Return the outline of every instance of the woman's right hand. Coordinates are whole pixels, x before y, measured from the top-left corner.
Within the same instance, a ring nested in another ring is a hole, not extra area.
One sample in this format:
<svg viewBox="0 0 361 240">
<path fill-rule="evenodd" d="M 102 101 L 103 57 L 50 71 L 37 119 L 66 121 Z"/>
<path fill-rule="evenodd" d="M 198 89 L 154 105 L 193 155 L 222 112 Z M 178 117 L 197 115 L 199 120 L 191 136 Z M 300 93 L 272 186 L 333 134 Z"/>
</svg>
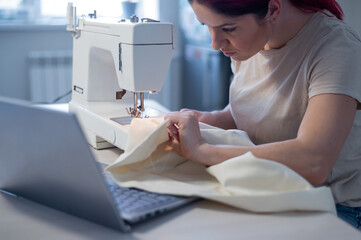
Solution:
<svg viewBox="0 0 361 240">
<path fill-rule="evenodd" d="M 174 150 L 181 156 L 190 160 L 201 162 L 199 159 L 198 154 L 200 146 L 205 143 L 201 135 L 198 119 L 196 114 L 192 111 L 184 111 L 182 112 L 174 112 L 166 114 L 164 118 L 169 121 L 167 125 L 169 140 Z"/>
</svg>

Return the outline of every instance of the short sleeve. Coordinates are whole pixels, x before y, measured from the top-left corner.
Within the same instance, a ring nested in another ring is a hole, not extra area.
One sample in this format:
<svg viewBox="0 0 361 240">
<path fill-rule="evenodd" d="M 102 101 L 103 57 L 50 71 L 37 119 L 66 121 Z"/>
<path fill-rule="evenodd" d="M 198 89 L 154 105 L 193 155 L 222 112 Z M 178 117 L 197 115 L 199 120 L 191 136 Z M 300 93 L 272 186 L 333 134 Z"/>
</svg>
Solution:
<svg viewBox="0 0 361 240">
<path fill-rule="evenodd" d="M 309 94 L 309 98 L 319 94 L 331 93 L 340 94 L 344 94 L 352 97 L 361 102 L 361 41 L 359 35 L 353 30 L 348 27 L 334 30 L 320 41 L 318 47 L 314 49 L 314 55 L 313 62 L 310 69 Z"/>
</svg>

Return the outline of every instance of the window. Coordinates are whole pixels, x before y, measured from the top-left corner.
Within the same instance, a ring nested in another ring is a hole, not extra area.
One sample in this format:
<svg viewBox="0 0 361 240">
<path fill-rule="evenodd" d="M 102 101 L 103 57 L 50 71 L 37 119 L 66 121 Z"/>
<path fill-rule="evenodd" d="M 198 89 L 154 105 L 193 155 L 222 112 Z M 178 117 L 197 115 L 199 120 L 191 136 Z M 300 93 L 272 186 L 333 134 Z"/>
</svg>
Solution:
<svg viewBox="0 0 361 240">
<path fill-rule="evenodd" d="M 65 24 L 66 15 L 68 2 L 73 2 L 73 5 L 77 7 L 77 16 L 87 15 L 95 10 L 97 11 L 97 16 L 108 17 L 122 17 L 122 1 L 126 1 L 124 0 L 63 0 L 0 0 L 0 22 L 22 22 L 26 23 L 30 22 L 35 23 L 49 22 L 49 20 L 60 19 Z M 142 17 L 146 17 L 156 19 L 158 19 L 158 0 L 126 0 L 129 1 L 138 2 L 137 10 L 137 14 Z"/>
<path fill-rule="evenodd" d="M 20 19 L 24 19 L 28 18 L 28 16 L 29 10 L 27 9 L 28 5 L 28 1 L 22 0 L 0 0 L 0 20 L 6 20 L 8 21 Z"/>
<path fill-rule="evenodd" d="M 86 14 L 91 13 L 96 9 L 98 16 L 119 17 L 122 15 L 122 8 L 120 0 L 105 0 L 101 1 L 97 0 L 76 0 L 72 1 L 66 0 L 41 0 L 41 10 L 42 16 L 49 17 L 66 17 L 66 10 L 68 2 L 73 2 L 73 5 L 77 7 L 77 15 L 80 16 L 83 14 L 88 15 Z"/>
<path fill-rule="evenodd" d="M 0 9 L 13 9 L 18 7 L 21 2 L 21 0 L 1 0 L 0 3 Z"/>
</svg>

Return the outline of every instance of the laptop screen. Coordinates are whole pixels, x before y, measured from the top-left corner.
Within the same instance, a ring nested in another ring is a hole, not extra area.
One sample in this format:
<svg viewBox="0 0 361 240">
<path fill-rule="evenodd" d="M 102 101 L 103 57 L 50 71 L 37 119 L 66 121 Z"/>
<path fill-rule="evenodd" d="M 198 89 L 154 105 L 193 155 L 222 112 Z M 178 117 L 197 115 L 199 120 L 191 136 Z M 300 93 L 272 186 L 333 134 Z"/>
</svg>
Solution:
<svg viewBox="0 0 361 240">
<path fill-rule="evenodd" d="M 74 215 L 117 229 L 123 230 L 127 228 L 117 212 L 116 208 L 106 187 L 102 176 L 79 124 L 74 114 L 46 109 L 4 99 L 0 99 L 0 165 L 0 188 L 11 193 L 65 212 Z"/>
</svg>

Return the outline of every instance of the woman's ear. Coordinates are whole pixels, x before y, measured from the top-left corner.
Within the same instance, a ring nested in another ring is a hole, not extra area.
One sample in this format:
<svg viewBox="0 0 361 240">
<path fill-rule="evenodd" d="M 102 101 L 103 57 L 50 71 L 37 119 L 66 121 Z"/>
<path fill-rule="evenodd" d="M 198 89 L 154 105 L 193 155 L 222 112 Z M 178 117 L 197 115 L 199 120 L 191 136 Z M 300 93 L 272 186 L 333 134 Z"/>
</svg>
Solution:
<svg viewBox="0 0 361 240">
<path fill-rule="evenodd" d="M 274 23 L 279 17 L 281 12 L 282 4 L 282 0 L 270 0 L 268 6 L 268 11 L 265 19 L 267 19 L 265 20 L 271 23 Z"/>
</svg>

